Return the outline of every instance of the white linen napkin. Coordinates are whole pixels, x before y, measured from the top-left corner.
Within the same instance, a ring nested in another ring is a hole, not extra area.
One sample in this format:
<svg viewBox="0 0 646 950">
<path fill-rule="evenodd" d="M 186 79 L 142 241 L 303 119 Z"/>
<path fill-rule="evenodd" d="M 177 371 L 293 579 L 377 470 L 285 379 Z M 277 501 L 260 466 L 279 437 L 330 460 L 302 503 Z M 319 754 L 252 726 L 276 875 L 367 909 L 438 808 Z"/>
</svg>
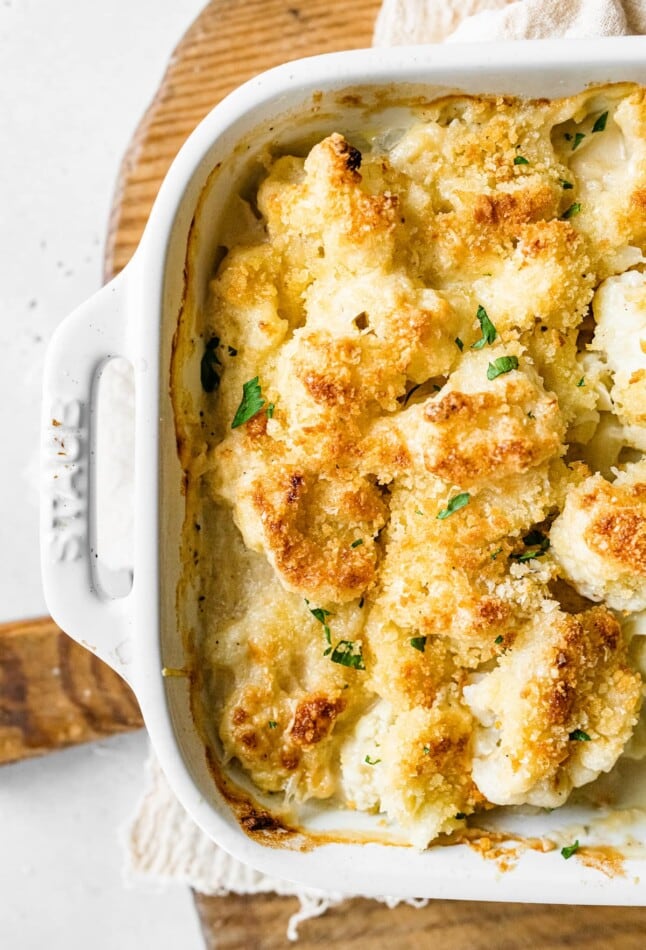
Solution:
<svg viewBox="0 0 646 950">
<path fill-rule="evenodd" d="M 415 43 L 558 37 L 579 38 L 597 36 L 646 33 L 646 0 L 384 0 L 375 26 L 374 45 L 383 46 Z M 296 895 L 300 900 L 302 909 L 289 920 L 287 932 L 289 939 L 297 940 L 297 924 L 303 920 L 319 915 L 349 896 L 306 888 L 256 872 L 229 856 L 198 829 L 175 798 L 152 756 L 148 767 L 149 785 L 127 834 L 127 872 L 130 880 L 172 880 L 184 882 L 202 893 L 216 895 L 273 892 L 283 895 Z M 124 388 L 122 407 L 132 397 Z M 399 901 L 383 897 L 388 906 L 395 906 Z M 416 906 L 424 906 L 427 901 L 409 901 Z"/>
</svg>

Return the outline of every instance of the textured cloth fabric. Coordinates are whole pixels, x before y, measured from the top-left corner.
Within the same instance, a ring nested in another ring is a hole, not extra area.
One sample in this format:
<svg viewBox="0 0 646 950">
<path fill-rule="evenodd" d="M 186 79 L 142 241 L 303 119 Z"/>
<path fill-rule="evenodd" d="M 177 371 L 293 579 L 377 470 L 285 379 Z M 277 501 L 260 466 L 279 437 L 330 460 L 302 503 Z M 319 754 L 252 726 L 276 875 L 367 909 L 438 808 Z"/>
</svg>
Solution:
<svg viewBox="0 0 646 950">
<path fill-rule="evenodd" d="M 454 42 L 488 41 L 510 39 L 537 39 L 553 37 L 576 38 L 638 34 L 646 34 L 646 2 L 642 0 L 384 0 L 375 26 L 374 45 L 385 46 L 447 41 Z"/>
<path fill-rule="evenodd" d="M 598 36 L 646 33 L 646 0 L 485 0 L 384 0 L 375 26 L 374 45 L 382 46 L 449 41 L 483 41 L 505 39 L 560 37 L 578 38 Z M 196 826 L 175 798 L 156 762 L 151 758 L 148 769 L 148 787 L 127 834 L 126 846 L 129 878 L 182 881 L 205 894 L 217 895 L 274 892 L 283 895 L 294 895 L 300 899 L 301 908 L 289 921 L 287 932 L 289 939 L 297 939 L 297 923 L 321 914 L 348 896 L 305 888 L 260 873 L 240 863 L 208 839 Z M 399 901 L 384 896 L 383 901 L 393 907 Z M 409 901 L 416 906 L 424 906 L 427 901 Z"/>
</svg>

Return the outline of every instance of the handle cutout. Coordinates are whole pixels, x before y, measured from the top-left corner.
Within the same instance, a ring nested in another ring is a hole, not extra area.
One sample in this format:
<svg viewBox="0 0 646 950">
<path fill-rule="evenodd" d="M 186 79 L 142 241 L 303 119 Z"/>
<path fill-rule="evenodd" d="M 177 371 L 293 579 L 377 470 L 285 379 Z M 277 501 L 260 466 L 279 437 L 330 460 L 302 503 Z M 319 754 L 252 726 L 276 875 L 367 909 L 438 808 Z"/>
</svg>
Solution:
<svg viewBox="0 0 646 950">
<path fill-rule="evenodd" d="M 131 363 L 122 356 L 106 360 L 97 371 L 93 384 L 90 455 L 91 507 L 89 523 L 91 567 L 94 585 L 102 597 L 109 599 L 123 598 L 131 592 L 133 582 L 134 544 L 134 459 L 135 443 L 134 372 Z"/>
</svg>

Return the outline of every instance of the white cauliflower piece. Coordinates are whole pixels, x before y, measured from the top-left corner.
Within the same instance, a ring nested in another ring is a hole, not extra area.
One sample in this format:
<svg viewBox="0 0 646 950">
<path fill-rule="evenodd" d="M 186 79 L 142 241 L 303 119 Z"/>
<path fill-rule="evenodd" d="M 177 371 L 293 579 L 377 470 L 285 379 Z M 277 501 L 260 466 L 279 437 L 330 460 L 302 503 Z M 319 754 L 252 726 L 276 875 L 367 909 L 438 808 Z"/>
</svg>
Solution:
<svg viewBox="0 0 646 950">
<path fill-rule="evenodd" d="M 612 768 L 633 731 L 641 704 L 642 686 L 641 676 L 626 665 L 626 647 L 617 620 L 601 606 L 577 615 L 565 614 L 556 608 L 542 613 L 521 631 L 511 649 L 501 656 L 496 669 L 464 689 L 464 696 L 479 723 L 475 729 L 473 778 L 480 792 L 491 802 L 503 805 L 527 804 L 554 808 L 564 803 L 572 788 L 582 786 Z"/>
<path fill-rule="evenodd" d="M 472 717 L 460 701 L 456 690 L 448 688 L 430 709 L 418 708 L 396 713 L 386 702 L 379 703 L 361 722 L 354 737 L 347 742 L 341 754 L 343 784 L 348 798 L 359 808 L 378 808 L 403 830 L 411 844 L 421 849 L 439 835 L 461 827 L 464 817 L 484 802 L 474 785 L 470 773 Z M 366 754 L 376 765 L 367 764 Z"/>
<path fill-rule="evenodd" d="M 646 274 L 635 271 L 628 271 L 618 276 L 610 277 L 601 284 L 594 297 L 593 308 L 596 321 L 596 330 L 591 346 L 592 350 L 605 354 L 607 365 L 613 375 L 613 384 L 611 394 L 618 417 L 624 425 L 643 425 L 646 421 Z"/>
<path fill-rule="evenodd" d="M 605 601 L 612 609 L 632 612 L 646 608 L 646 462 L 630 464 L 612 485 L 598 473 L 568 492 L 563 510 L 552 526 L 550 534 L 551 550 L 567 578 L 580 594 L 596 602 Z"/>
</svg>

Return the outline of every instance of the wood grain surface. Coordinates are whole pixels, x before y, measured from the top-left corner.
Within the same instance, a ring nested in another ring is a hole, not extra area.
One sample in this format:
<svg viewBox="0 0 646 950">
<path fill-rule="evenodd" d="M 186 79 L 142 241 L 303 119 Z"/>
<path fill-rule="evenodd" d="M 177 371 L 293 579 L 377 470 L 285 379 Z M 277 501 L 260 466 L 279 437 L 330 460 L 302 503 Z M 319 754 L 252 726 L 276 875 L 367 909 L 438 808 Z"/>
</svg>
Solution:
<svg viewBox="0 0 646 950">
<path fill-rule="evenodd" d="M 50 618 L 0 625 L 0 765 L 82 742 L 94 740 L 143 726 L 137 702 L 131 690 L 121 678 L 93 654 L 67 637 Z"/>
<path fill-rule="evenodd" d="M 204 115 L 229 91 L 263 69 L 300 56 L 369 45 L 379 0 L 306 0 L 215 0 L 208 5 L 176 49 L 158 93 L 142 121 L 125 158 L 116 189 L 105 258 L 106 278 L 115 274 L 127 263 L 138 243 L 161 180 L 182 143 Z M 584 947 L 588 950 L 642 950 L 646 945 L 646 909 L 470 903 L 435 901 L 421 911 L 403 905 L 392 911 L 371 900 L 351 900 L 300 926 L 300 950 L 325 946 L 350 950 L 486 950 L 503 950 Z M 298 900 L 270 895 L 213 897 L 195 896 L 208 950 L 276 950 L 293 946 L 286 939 L 287 918 L 298 909 Z M 100 662 L 87 655 L 69 660 L 77 684 L 86 676 L 88 693 L 65 689 L 66 699 L 84 710 L 82 719 L 88 732 L 108 726 L 114 702 L 118 711 L 112 722 L 136 716 L 120 680 L 110 685 L 110 697 L 101 689 L 109 684 Z M 13 680 L 14 706 L 3 712 L 5 730 L 12 714 L 16 720 L 15 748 L 41 749 L 51 731 L 37 719 L 25 732 L 18 710 L 35 707 L 32 700 L 21 706 L 19 680 Z M 60 635 L 52 630 L 47 640 L 45 620 L 41 622 L 45 669 L 62 650 L 69 656 L 81 648 L 61 646 Z M 49 689 L 53 688 L 42 668 L 33 675 Z M 66 741 L 64 719 L 53 732 Z"/>
<path fill-rule="evenodd" d="M 385 905 L 365 899 L 350 900 L 330 910 L 323 916 L 305 921 L 298 927 L 299 939 L 295 945 L 286 938 L 287 920 L 299 907 L 297 899 L 264 894 L 243 897 L 207 898 L 197 897 L 196 901 L 205 936 L 207 950 L 269 950 L 319 950 L 324 947 L 336 950 L 522 950 L 564 950 L 569 947 L 590 950 L 642 950 L 646 945 L 646 909 L 447 901 L 433 901 L 420 910 L 403 904 L 391 910 Z"/>
</svg>

